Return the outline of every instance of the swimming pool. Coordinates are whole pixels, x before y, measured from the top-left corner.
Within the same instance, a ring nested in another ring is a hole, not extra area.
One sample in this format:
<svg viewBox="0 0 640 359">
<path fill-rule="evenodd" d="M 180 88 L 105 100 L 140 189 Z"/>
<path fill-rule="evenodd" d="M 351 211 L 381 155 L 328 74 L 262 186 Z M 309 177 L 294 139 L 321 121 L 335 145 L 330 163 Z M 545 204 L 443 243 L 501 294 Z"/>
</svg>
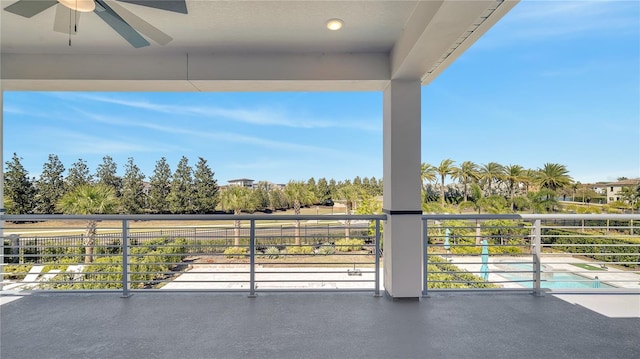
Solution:
<svg viewBox="0 0 640 359">
<path fill-rule="evenodd" d="M 579 275 L 568 272 L 552 272 L 543 270 L 541 274 L 541 288 L 556 289 L 573 289 L 614 288 L 614 286 L 610 285 Z M 508 280 L 513 281 L 526 288 L 533 288 L 533 273 L 522 272 L 524 273 L 495 273 Z M 532 265 L 528 264 L 500 264 L 498 267 L 503 270 L 524 271 L 532 271 Z"/>
</svg>

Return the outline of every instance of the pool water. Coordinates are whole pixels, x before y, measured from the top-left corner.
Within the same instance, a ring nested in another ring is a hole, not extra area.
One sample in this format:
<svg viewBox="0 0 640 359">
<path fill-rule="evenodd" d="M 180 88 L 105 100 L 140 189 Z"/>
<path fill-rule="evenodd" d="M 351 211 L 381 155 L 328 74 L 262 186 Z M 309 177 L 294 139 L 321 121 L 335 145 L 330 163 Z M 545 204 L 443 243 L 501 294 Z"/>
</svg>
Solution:
<svg viewBox="0 0 640 359">
<path fill-rule="evenodd" d="M 595 280 L 575 274 L 567 272 L 546 272 L 542 271 L 541 276 L 541 288 L 556 289 L 574 289 L 613 288 L 615 287 L 601 282 L 597 283 Z M 518 284 L 527 288 L 533 288 L 533 273 L 495 273 L 511 281 L 518 281 Z M 503 270 L 526 271 L 532 271 L 532 265 L 524 264 L 508 264 L 509 269 L 505 269 Z"/>
</svg>

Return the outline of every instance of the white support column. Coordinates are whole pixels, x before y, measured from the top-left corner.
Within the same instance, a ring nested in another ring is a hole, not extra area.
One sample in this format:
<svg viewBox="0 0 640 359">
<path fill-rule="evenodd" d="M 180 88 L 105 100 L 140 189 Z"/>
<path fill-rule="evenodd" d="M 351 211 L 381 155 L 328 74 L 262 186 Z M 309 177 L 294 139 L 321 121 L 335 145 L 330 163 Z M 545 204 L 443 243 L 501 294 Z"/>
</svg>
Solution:
<svg viewBox="0 0 640 359">
<path fill-rule="evenodd" d="M 4 166 L 3 153 L 4 147 L 3 130 L 3 91 L 0 83 L 0 214 L 5 214 L 4 191 Z M 0 243 L 0 250 L 2 251 L 0 254 L 0 266 L 4 264 L 4 221 L 0 219 L 0 240 L 2 240 L 2 243 Z M 4 280 L 4 276 L 0 273 L 0 291 L 2 288 L 2 283 Z M 0 272 L 4 271 L 4 267 L 2 267 Z"/>
<path fill-rule="evenodd" d="M 388 216 L 384 230 L 384 286 L 387 293 L 394 298 L 420 298 L 422 290 L 422 253 L 420 172 L 421 152 L 421 84 L 419 80 L 392 80 L 384 90 L 383 141 L 383 177 L 384 183 L 383 210 Z"/>
<path fill-rule="evenodd" d="M 0 85 L 0 213 L 4 214 L 5 207 L 4 206 L 4 168 L 3 151 L 4 147 L 3 134 L 3 91 Z M 0 221 L 0 236 L 3 236 L 2 230 L 3 226 L 2 225 L 2 221 Z"/>
</svg>

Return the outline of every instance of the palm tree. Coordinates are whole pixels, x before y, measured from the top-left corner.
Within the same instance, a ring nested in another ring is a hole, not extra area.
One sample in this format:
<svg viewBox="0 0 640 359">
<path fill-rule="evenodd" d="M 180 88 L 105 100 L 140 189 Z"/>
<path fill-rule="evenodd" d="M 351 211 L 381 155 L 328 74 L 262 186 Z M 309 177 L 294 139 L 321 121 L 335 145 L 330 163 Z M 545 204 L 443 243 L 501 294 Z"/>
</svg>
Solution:
<svg viewBox="0 0 640 359">
<path fill-rule="evenodd" d="M 555 197 L 555 192 L 547 188 L 542 188 L 537 192 L 530 192 L 527 196 L 531 203 L 532 207 L 532 213 L 543 213 L 553 211 L 557 204 Z"/>
<path fill-rule="evenodd" d="M 76 187 L 65 194 L 59 201 L 57 205 L 58 209 L 66 214 L 73 214 L 86 215 L 115 213 L 119 206 L 119 202 L 112 187 L 101 184 L 84 184 Z M 84 263 L 90 263 L 93 261 L 93 252 L 97 227 L 97 220 L 89 220 L 84 234 L 85 256 Z"/>
<path fill-rule="evenodd" d="M 241 186 L 232 186 L 223 192 L 222 191 L 221 202 L 221 206 L 226 210 L 233 210 L 235 216 L 240 215 L 242 210 L 251 210 L 251 194 L 248 188 Z M 240 246 L 240 220 L 236 219 L 234 222 L 234 246 Z"/>
<path fill-rule="evenodd" d="M 576 202 L 576 197 L 577 191 L 581 184 L 581 182 L 580 181 L 576 181 L 578 182 L 572 184 L 571 189 L 572 187 L 572 202 Z"/>
<path fill-rule="evenodd" d="M 553 163 L 545 163 L 541 169 L 538 169 L 536 179 L 541 188 L 546 188 L 554 192 L 558 189 L 571 184 L 574 180 L 568 175 L 568 171 L 564 165 Z"/>
<path fill-rule="evenodd" d="M 427 189 L 426 188 L 425 182 L 432 182 L 436 181 L 436 168 L 430 164 L 426 163 L 422 162 L 424 163 L 421 163 L 421 182 L 423 191 Z"/>
<path fill-rule="evenodd" d="M 436 167 L 436 171 L 441 177 L 441 203 L 444 205 L 445 200 L 444 195 L 445 191 L 444 188 L 444 184 L 446 176 L 455 173 L 456 169 L 454 165 L 454 161 L 450 159 L 446 159 L 440 162 L 440 166 Z"/>
<path fill-rule="evenodd" d="M 531 169 L 527 169 L 523 171 L 521 181 L 525 188 L 525 195 L 528 194 L 530 185 L 535 183 L 536 175 L 536 171 L 535 171 Z"/>
<path fill-rule="evenodd" d="M 468 184 L 475 181 L 479 178 L 478 167 L 474 162 L 466 161 L 461 164 L 459 168 L 455 168 L 452 178 L 457 179 L 464 185 L 464 201 L 466 202 L 468 199 Z"/>
<path fill-rule="evenodd" d="M 294 215 L 300 215 L 301 205 L 307 205 L 312 204 L 315 200 L 315 195 L 305 183 L 301 181 L 290 181 L 285 188 L 285 193 L 289 201 L 293 203 Z M 300 245 L 300 220 L 295 220 L 295 245 Z"/>
<path fill-rule="evenodd" d="M 504 175 L 504 167 L 496 162 L 490 162 L 483 165 L 480 169 L 480 177 L 487 185 L 487 195 L 490 196 L 492 195 L 492 184 L 495 180 L 496 182 L 501 181 Z"/>
<path fill-rule="evenodd" d="M 504 168 L 505 172 L 504 178 L 508 183 L 509 190 L 510 194 L 511 210 L 513 211 L 515 207 L 514 202 L 515 193 L 515 189 L 518 184 L 522 182 L 523 178 L 524 168 L 519 165 L 509 165 Z"/>
<path fill-rule="evenodd" d="M 340 187 L 337 191 L 337 198 L 345 200 L 346 210 L 346 214 L 350 215 L 352 211 L 356 206 L 358 200 L 360 200 L 362 196 L 361 189 L 351 184 Z M 350 239 L 350 221 L 348 218 L 345 222 L 345 235 L 346 239 Z"/>
</svg>

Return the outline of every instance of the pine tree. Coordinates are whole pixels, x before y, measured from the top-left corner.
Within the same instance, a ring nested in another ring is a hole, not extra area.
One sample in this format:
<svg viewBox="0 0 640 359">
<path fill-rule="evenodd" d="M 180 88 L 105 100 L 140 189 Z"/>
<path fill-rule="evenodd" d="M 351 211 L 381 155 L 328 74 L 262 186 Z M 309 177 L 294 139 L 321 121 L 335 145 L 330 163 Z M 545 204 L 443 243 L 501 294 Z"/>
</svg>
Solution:
<svg viewBox="0 0 640 359">
<path fill-rule="evenodd" d="M 37 184 L 38 194 L 37 198 L 36 211 L 40 213 L 49 214 L 56 213 L 56 205 L 65 192 L 64 173 L 65 169 L 63 163 L 59 160 L 58 155 L 50 154 L 48 158 L 48 162 L 43 165 L 43 169 Z"/>
<path fill-rule="evenodd" d="M 320 197 L 317 184 L 314 177 L 311 177 L 306 183 L 306 185 L 309 191 L 312 192 L 314 199 L 314 204 L 320 203 L 319 199 Z"/>
<path fill-rule="evenodd" d="M 318 200 L 322 203 L 323 203 L 329 199 L 330 199 L 330 192 L 329 185 L 326 179 L 326 178 L 323 177 L 318 180 L 317 185 L 317 190 Z"/>
<path fill-rule="evenodd" d="M 65 180 L 66 184 L 66 190 L 68 191 L 72 190 L 76 187 L 82 185 L 87 185 L 93 183 L 93 179 L 91 175 L 88 167 L 85 160 L 79 158 L 78 161 L 72 165 L 68 172 L 67 176 Z"/>
<path fill-rule="evenodd" d="M 165 157 L 162 157 L 156 164 L 153 174 L 150 179 L 149 202 L 149 208 L 152 213 L 169 213 L 169 205 L 168 198 L 171 188 L 170 184 L 171 172 L 170 168 Z"/>
<path fill-rule="evenodd" d="M 145 208 L 147 194 L 145 193 L 144 182 L 145 175 L 140 170 L 138 166 L 134 164 L 133 158 L 129 158 L 125 170 L 125 174 L 122 183 L 121 201 L 123 212 L 127 214 L 136 214 L 143 213 Z"/>
<path fill-rule="evenodd" d="M 35 197 L 37 193 L 36 189 L 33 183 L 29 178 L 27 172 L 21 163 L 22 158 L 18 157 L 16 153 L 14 153 L 11 161 L 7 161 L 6 164 L 4 191 L 5 196 L 12 205 L 8 209 L 8 214 L 32 214 L 35 208 Z"/>
<path fill-rule="evenodd" d="M 261 181 L 256 184 L 255 183 L 251 192 L 251 201 L 257 211 L 265 211 L 271 207 L 271 202 L 269 196 L 269 186 L 266 181 Z"/>
<path fill-rule="evenodd" d="M 214 174 L 209 167 L 206 160 L 201 157 L 200 156 L 194 174 L 194 188 L 195 192 L 194 197 L 194 205 L 196 213 L 211 213 L 215 212 L 216 207 L 219 202 L 219 189 L 216 178 L 214 180 Z"/>
<path fill-rule="evenodd" d="M 175 172 L 174 173 L 170 188 L 170 193 L 168 198 L 169 208 L 172 213 L 193 213 L 195 209 L 193 199 L 195 193 L 194 189 L 192 173 L 192 169 L 188 164 L 188 159 L 183 156 L 179 162 Z"/>
<path fill-rule="evenodd" d="M 335 198 L 338 185 L 337 184 L 335 180 L 336 179 L 331 178 L 328 185 L 329 191 L 329 198 Z"/>
<path fill-rule="evenodd" d="M 120 196 L 122 189 L 122 179 L 117 176 L 117 165 L 109 155 L 103 157 L 103 164 L 98 165 L 95 176 L 97 183 L 105 185 L 114 189 L 114 192 L 117 197 Z"/>
</svg>

